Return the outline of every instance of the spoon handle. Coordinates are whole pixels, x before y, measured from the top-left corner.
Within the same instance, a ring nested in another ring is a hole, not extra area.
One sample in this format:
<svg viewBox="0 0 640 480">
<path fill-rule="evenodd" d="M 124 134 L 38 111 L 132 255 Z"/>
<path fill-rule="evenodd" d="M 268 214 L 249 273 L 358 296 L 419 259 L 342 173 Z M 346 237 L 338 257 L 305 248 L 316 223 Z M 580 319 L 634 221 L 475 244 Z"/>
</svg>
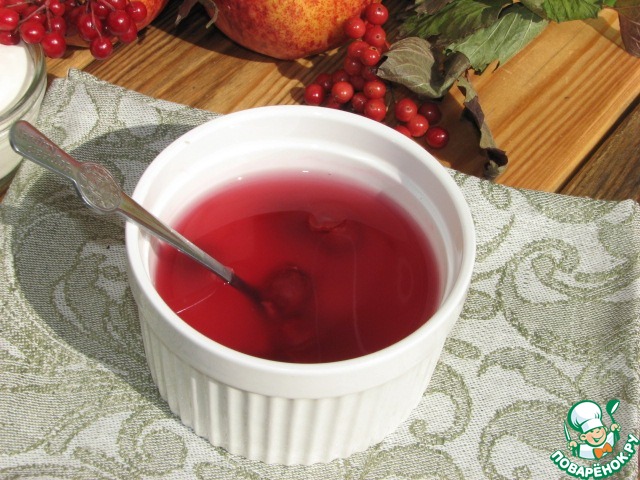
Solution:
<svg viewBox="0 0 640 480">
<path fill-rule="evenodd" d="M 44 167 L 67 178 L 75 183 L 76 179 L 76 173 L 80 165 L 80 163 L 46 137 L 28 122 L 20 120 L 13 124 L 11 128 L 9 138 L 12 148 L 21 155 L 34 161 Z"/>
<path fill-rule="evenodd" d="M 173 229 L 162 222 L 122 191 L 110 173 L 104 166 L 89 162 L 79 162 L 26 121 L 18 121 L 12 125 L 9 136 L 11 146 L 16 152 L 46 168 L 71 180 L 75 185 L 80 195 L 87 205 L 102 213 L 116 212 L 133 221 L 209 269 L 234 286 L 238 286 L 238 282 L 242 283 L 230 268 L 226 267 Z"/>
</svg>

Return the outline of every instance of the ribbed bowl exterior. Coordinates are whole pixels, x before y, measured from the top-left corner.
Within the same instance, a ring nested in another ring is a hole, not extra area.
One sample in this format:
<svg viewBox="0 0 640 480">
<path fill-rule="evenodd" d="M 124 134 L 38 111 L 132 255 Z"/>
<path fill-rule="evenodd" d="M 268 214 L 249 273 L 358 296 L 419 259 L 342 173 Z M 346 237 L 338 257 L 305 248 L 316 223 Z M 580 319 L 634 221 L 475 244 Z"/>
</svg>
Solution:
<svg viewBox="0 0 640 480">
<path fill-rule="evenodd" d="M 173 353 L 158 337 L 144 318 L 145 313 L 141 308 L 140 315 L 145 351 L 152 375 L 162 397 L 177 416 L 198 435 L 231 453 L 268 463 L 287 464 L 311 464 L 346 457 L 379 442 L 401 424 L 418 404 L 434 370 L 438 356 L 431 355 L 395 379 L 370 389 L 341 396 L 315 399 L 273 397 L 237 389 L 212 379 Z M 431 349 L 441 352 L 447 331 L 433 336 Z"/>
</svg>

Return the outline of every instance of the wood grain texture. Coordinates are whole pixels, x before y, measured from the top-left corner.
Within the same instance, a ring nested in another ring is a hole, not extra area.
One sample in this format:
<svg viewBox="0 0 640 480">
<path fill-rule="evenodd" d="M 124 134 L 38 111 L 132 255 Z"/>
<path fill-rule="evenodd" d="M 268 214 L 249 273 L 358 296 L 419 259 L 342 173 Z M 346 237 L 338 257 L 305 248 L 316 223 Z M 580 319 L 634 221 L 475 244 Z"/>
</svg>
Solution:
<svg viewBox="0 0 640 480">
<path fill-rule="evenodd" d="M 565 194 L 590 197 L 595 199 L 618 200 L 633 199 L 640 202 L 640 103 L 638 101 L 633 109 L 606 139 L 603 143 L 560 191 Z"/>
</svg>

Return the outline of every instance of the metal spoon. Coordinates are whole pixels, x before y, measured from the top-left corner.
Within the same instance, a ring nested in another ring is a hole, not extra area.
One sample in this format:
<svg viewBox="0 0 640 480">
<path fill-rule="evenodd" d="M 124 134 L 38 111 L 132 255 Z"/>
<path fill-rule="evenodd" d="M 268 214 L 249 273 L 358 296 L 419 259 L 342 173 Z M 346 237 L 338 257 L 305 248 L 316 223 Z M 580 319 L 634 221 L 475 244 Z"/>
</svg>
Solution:
<svg viewBox="0 0 640 480">
<path fill-rule="evenodd" d="M 81 197 L 88 206 L 102 213 L 118 213 L 133 221 L 146 230 L 203 265 L 231 285 L 246 294 L 254 301 L 260 302 L 259 292 L 235 274 L 232 269 L 222 264 L 170 227 L 154 216 L 121 190 L 111 174 L 104 166 L 89 162 L 80 162 L 72 157 L 28 122 L 20 120 L 13 124 L 9 134 L 10 144 L 15 151 L 24 157 L 72 181 Z"/>
</svg>

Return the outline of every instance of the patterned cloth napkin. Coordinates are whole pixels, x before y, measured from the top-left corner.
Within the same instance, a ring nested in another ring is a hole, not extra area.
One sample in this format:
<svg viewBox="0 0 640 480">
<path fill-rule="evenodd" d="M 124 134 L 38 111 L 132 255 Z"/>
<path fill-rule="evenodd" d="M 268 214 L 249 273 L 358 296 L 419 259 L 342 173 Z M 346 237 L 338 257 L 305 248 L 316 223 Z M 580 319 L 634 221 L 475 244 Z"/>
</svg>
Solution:
<svg viewBox="0 0 640 480">
<path fill-rule="evenodd" d="M 233 456 L 200 438 L 173 416 L 157 392 L 146 364 L 135 305 L 127 284 L 122 219 L 94 214 L 81 203 L 69 183 L 25 160 L 0 208 L 0 478 L 157 479 L 476 479 L 637 478 L 640 423 L 640 206 L 633 201 L 605 202 L 509 188 L 451 171 L 471 206 L 478 236 L 477 263 L 469 296 L 420 405 L 394 433 L 366 451 L 330 463 L 305 466 L 268 465 Z M 55 80 L 47 94 L 37 126 L 80 160 L 104 163 L 129 193 L 147 164 L 176 137 L 217 115 L 142 96 L 76 71 L 70 71 L 68 78 Z M 598 432 L 607 434 L 611 452 L 599 442 Z M 593 443 L 606 452 L 598 459 Z"/>
</svg>

